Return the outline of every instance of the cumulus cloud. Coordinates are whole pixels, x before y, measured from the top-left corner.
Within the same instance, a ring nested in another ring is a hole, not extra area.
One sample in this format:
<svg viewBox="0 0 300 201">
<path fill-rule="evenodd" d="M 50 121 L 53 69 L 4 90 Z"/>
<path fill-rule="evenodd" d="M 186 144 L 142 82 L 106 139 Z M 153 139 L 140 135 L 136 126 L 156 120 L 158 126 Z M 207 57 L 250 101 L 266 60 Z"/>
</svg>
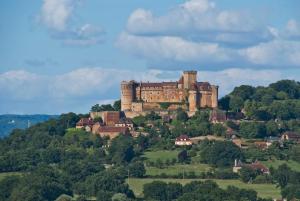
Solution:
<svg viewBox="0 0 300 201">
<path fill-rule="evenodd" d="M 300 27 L 298 22 L 292 19 L 288 21 L 284 30 L 280 30 L 267 24 L 257 16 L 238 11 L 226 10 L 219 9 L 214 1 L 204 0 L 189 0 L 160 16 L 155 16 L 150 10 L 146 10 L 141 8 L 134 11 L 128 19 L 126 28 L 120 35 L 116 43 L 117 46 L 125 52 L 146 60 L 150 68 L 180 69 L 183 66 L 203 66 L 207 69 L 224 69 L 234 66 L 262 68 L 300 67 L 299 56 L 300 46 L 297 37 L 300 36 Z"/>
<path fill-rule="evenodd" d="M 269 84 L 285 78 L 294 79 L 294 78 L 283 75 L 280 71 L 274 70 L 261 70 L 245 69 L 235 68 L 232 68 L 219 71 L 200 71 L 198 74 L 198 80 L 205 80 L 220 86 L 220 96 L 223 96 L 231 92 L 235 86 L 245 85 L 260 86 L 265 86 Z"/>
<path fill-rule="evenodd" d="M 47 27 L 60 31 L 64 31 L 70 18 L 78 0 L 44 0 L 43 3 L 41 10 L 41 14 L 40 16 L 41 20 Z"/>
<path fill-rule="evenodd" d="M 229 63 L 233 61 L 233 58 L 238 59 L 239 55 L 235 50 L 235 52 L 230 49 L 223 47 L 216 43 L 198 42 L 188 41 L 182 38 L 173 36 L 155 37 L 151 37 L 130 35 L 126 33 L 122 33 L 117 44 L 117 45 L 126 51 L 131 53 L 139 57 L 143 57 L 154 62 L 156 61 L 159 62 L 162 60 L 173 60 L 179 63 L 189 63 L 196 64 L 200 62 L 207 64 L 212 63 L 218 64 L 219 63 Z"/>
<path fill-rule="evenodd" d="M 102 43 L 105 32 L 101 27 L 87 23 L 83 25 L 79 26 L 75 26 L 74 23 L 71 23 L 74 13 L 75 8 L 77 7 L 82 0 L 44 0 L 39 17 L 40 22 L 46 26 L 49 30 L 51 36 L 55 39 L 61 40 L 64 45 L 77 46 L 89 46 L 97 44 Z"/>
<path fill-rule="evenodd" d="M 267 43 L 262 43 L 255 46 L 251 47 L 241 50 L 241 54 L 245 56 L 251 63 L 256 64 L 275 66 L 283 66 L 288 67 L 292 66 L 299 67 L 300 65 L 300 58 L 299 60 L 300 52 L 300 41 L 275 40 Z"/>
<path fill-rule="evenodd" d="M 120 97 L 120 83 L 122 80 L 151 81 L 155 82 L 164 81 L 177 80 L 182 72 L 178 71 L 150 70 L 133 72 L 129 70 L 109 69 L 94 67 L 96 68 L 81 68 L 63 74 L 55 75 L 46 75 L 31 73 L 23 70 L 15 71 L 10 71 L 0 74 L 0 113 L 10 112 L 23 113 L 57 113 L 73 111 L 74 112 L 87 112 L 93 104 L 111 103 Z M 259 85 L 265 85 L 283 78 L 298 79 L 297 77 L 289 77 L 276 70 L 257 70 L 232 68 L 220 71 L 198 71 L 198 81 L 208 81 L 213 84 L 220 85 L 220 95 L 222 96 L 230 92 L 234 87 L 242 84 Z"/>
<path fill-rule="evenodd" d="M 245 44 L 252 44 L 258 41 L 268 41 L 272 36 L 268 29 L 255 22 L 252 17 L 240 12 L 234 11 L 220 10 L 216 8 L 215 3 L 207 0 L 190 0 L 180 5 L 163 16 L 154 16 L 150 10 L 138 9 L 131 14 L 128 20 L 126 31 L 131 34 L 140 35 L 158 35 L 162 36 L 167 35 L 173 35 L 196 40 L 203 40 L 213 42 L 221 42 L 225 44 Z M 239 39 L 237 42 L 235 38 Z"/>
</svg>

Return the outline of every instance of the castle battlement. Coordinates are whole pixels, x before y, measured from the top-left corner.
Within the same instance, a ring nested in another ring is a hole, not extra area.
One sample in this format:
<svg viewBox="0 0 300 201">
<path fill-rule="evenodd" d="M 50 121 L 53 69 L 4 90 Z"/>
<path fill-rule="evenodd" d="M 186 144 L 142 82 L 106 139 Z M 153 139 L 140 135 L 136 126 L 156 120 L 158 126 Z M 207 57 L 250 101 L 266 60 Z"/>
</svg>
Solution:
<svg viewBox="0 0 300 201">
<path fill-rule="evenodd" d="M 172 82 L 137 82 L 133 80 L 129 81 L 121 81 L 121 110 L 124 111 L 141 112 L 153 110 L 174 110 L 180 107 L 188 111 L 193 112 L 200 108 L 218 108 L 218 86 L 212 85 L 207 82 L 197 82 L 197 71 L 184 71 L 183 74 L 178 81 Z"/>
</svg>

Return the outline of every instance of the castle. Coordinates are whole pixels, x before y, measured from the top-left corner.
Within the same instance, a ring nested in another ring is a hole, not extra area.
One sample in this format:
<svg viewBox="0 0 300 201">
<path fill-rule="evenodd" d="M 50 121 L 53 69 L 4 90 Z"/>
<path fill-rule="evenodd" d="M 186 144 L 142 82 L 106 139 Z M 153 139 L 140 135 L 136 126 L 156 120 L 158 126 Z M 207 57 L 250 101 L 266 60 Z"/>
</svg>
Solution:
<svg viewBox="0 0 300 201">
<path fill-rule="evenodd" d="M 121 110 L 125 112 L 142 112 L 149 111 L 170 110 L 175 110 L 180 107 L 190 112 L 194 112 L 201 108 L 218 108 L 218 86 L 212 85 L 207 82 L 197 82 L 197 71 L 184 71 L 179 81 L 173 82 L 163 82 L 157 83 L 129 81 L 121 81 Z"/>
</svg>

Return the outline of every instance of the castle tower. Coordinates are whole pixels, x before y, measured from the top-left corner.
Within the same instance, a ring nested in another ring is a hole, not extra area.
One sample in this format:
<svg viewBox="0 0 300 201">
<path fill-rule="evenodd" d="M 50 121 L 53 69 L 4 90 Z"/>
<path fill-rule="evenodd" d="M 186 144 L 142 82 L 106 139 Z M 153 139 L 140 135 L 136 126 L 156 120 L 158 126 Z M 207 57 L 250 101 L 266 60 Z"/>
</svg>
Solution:
<svg viewBox="0 0 300 201">
<path fill-rule="evenodd" d="M 184 89 L 190 89 L 193 83 L 194 84 L 196 81 L 197 83 L 197 71 L 184 71 L 183 74 Z"/>
<path fill-rule="evenodd" d="M 197 90 L 194 85 L 192 85 L 190 90 L 189 91 L 188 97 L 189 105 L 189 111 L 191 112 L 195 112 L 197 109 L 197 101 L 198 99 L 197 94 Z"/>
<path fill-rule="evenodd" d="M 211 103 L 212 107 L 213 108 L 217 108 L 218 106 L 218 86 L 216 86 L 212 85 L 212 93 L 211 97 L 212 105 Z"/>
<path fill-rule="evenodd" d="M 134 99 L 134 81 L 126 82 L 127 81 L 122 81 L 121 84 L 121 111 L 126 111 L 131 110 L 132 103 Z"/>
</svg>

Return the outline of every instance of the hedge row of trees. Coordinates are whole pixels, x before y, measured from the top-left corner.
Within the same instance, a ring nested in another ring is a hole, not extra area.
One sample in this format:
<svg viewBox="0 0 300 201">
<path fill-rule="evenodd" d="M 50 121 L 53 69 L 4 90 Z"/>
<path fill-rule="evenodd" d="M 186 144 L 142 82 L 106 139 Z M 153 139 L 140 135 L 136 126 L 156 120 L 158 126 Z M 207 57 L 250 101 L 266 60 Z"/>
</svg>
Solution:
<svg viewBox="0 0 300 201">
<path fill-rule="evenodd" d="M 282 80 L 275 83 L 271 84 L 267 87 L 254 87 L 246 85 L 235 87 L 233 91 L 228 95 L 220 99 L 219 104 L 220 108 L 225 110 L 236 111 L 240 111 L 243 109 L 245 110 L 247 117 L 256 120 L 268 120 L 277 118 L 279 119 L 286 120 L 298 118 L 300 117 L 300 83 L 295 81 L 289 80 Z"/>
</svg>

